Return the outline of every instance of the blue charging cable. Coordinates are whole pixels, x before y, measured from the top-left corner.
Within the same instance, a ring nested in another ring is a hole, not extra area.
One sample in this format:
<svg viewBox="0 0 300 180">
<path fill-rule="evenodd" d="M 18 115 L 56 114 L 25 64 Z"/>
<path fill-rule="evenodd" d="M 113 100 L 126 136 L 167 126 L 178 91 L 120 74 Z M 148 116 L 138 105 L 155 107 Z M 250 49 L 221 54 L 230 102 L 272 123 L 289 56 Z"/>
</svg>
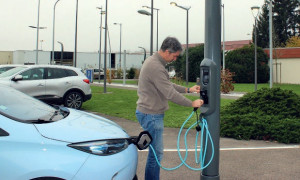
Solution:
<svg viewBox="0 0 300 180">
<path fill-rule="evenodd" d="M 181 161 L 181 162 L 178 166 L 171 168 L 167 168 L 162 166 L 159 161 L 158 159 L 155 151 L 151 144 L 150 143 L 150 147 L 154 154 L 156 160 L 158 164 L 162 169 L 170 171 L 175 170 L 184 165 L 190 169 L 195 171 L 199 171 L 204 169 L 209 166 L 209 165 L 212 161 L 214 156 L 214 146 L 212 138 L 210 133 L 208 127 L 206 119 L 201 116 L 201 122 L 202 126 L 201 135 L 201 144 L 199 158 L 197 158 L 198 156 L 198 151 L 197 149 L 199 132 L 197 129 L 197 132 L 195 146 L 195 160 L 197 164 L 200 164 L 200 168 L 195 168 L 190 166 L 185 162 L 188 156 L 187 139 L 187 135 L 190 129 L 191 129 L 195 126 L 198 125 L 198 120 L 188 128 L 186 132 L 184 137 L 185 147 L 186 153 L 185 151 L 185 156 L 183 159 L 180 152 L 180 144 L 179 146 L 180 141 L 180 137 L 183 129 L 186 123 L 190 120 L 193 115 L 195 111 L 193 111 L 190 115 L 185 121 L 182 125 L 178 134 L 177 141 L 177 149 L 178 155 Z M 205 165 L 205 160 L 207 149 L 208 141 L 208 139 L 211 145 L 212 149 L 212 151 L 211 156 L 209 161 Z M 205 135 L 205 145 L 204 142 L 204 133 Z"/>
</svg>

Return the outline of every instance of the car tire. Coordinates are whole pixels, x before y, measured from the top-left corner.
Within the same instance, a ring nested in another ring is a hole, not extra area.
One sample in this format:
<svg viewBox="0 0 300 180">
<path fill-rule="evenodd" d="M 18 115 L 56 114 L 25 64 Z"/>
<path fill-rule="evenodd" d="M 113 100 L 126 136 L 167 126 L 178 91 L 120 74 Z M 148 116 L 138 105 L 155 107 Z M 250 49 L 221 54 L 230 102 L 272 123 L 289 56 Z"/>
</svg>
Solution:
<svg viewBox="0 0 300 180">
<path fill-rule="evenodd" d="M 78 109 L 80 109 L 82 105 L 83 101 L 83 97 L 81 93 L 75 91 L 71 91 L 73 92 L 70 92 L 65 96 L 64 101 L 64 106 L 71 108 Z"/>
<path fill-rule="evenodd" d="M 136 174 L 133 179 L 134 180 L 138 180 L 138 178 Z"/>
</svg>

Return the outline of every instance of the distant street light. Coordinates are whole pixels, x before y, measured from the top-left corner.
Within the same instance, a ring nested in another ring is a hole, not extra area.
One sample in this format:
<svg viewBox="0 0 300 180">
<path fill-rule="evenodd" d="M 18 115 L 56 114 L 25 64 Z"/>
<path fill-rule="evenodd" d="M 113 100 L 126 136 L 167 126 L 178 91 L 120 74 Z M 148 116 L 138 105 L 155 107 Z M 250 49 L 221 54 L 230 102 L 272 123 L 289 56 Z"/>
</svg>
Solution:
<svg viewBox="0 0 300 180">
<path fill-rule="evenodd" d="M 157 34 L 156 47 L 156 51 L 158 51 L 158 13 L 159 9 L 155 8 L 152 9 L 155 10 L 156 10 L 157 14 Z M 147 6 L 141 6 L 145 8 L 151 9 L 151 7 Z M 150 12 L 150 14 L 151 14 L 151 13 Z"/>
<path fill-rule="evenodd" d="M 37 38 L 36 47 L 37 45 L 36 52 L 36 64 L 38 64 L 38 51 L 39 37 L 39 29 L 47 29 L 47 27 L 41 27 L 37 26 L 39 27 L 35 26 L 28 26 L 31 28 L 36 28 L 37 30 Z"/>
<path fill-rule="evenodd" d="M 138 48 L 140 48 L 144 50 L 144 62 L 146 58 L 146 49 L 142 47 L 139 46 Z"/>
<path fill-rule="evenodd" d="M 223 75 L 225 75 L 225 19 L 224 15 L 225 17 L 224 10 L 224 4 L 221 5 L 223 9 Z"/>
<path fill-rule="evenodd" d="M 53 29 L 52 44 L 52 57 L 50 63 L 50 64 L 54 64 L 54 48 L 55 34 L 55 10 L 57 3 L 61 0 L 57 0 L 55 4 L 54 3 L 53 16 Z"/>
<path fill-rule="evenodd" d="M 42 44 L 44 41 L 45 40 L 40 40 L 41 44 L 41 52 L 43 50 L 42 45 Z"/>
<path fill-rule="evenodd" d="M 98 81 L 100 84 L 100 80 L 101 76 L 100 74 L 101 70 L 100 72 L 101 66 L 101 51 L 102 37 L 102 15 L 105 14 L 105 11 L 102 11 L 102 7 L 98 7 L 96 8 L 100 10 L 100 33 L 99 48 L 99 72 Z"/>
<path fill-rule="evenodd" d="M 154 10 L 153 5 L 153 0 L 151 0 L 151 8 L 150 6 L 151 10 L 151 13 L 148 12 L 144 10 L 140 10 L 137 12 L 144 15 L 148 15 L 151 16 L 151 20 L 150 33 L 150 56 L 152 56 L 153 52 L 153 8 Z"/>
<path fill-rule="evenodd" d="M 57 41 L 61 46 L 61 59 L 60 63 L 62 66 L 63 62 L 63 57 L 64 47 L 62 42 L 58 41 Z"/>
<path fill-rule="evenodd" d="M 120 52 L 119 63 L 119 67 L 117 67 L 121 69 L 121 52 L 122 54 L 121 49 L 121 41 L 122 27 L 122 23 L 114 23 L 114 25 L 120 25 Z"/>
<path fill-rule="evenodd" d="M 153 36 L 153 25 L 151 22 L 150 31 L 150 57 L 153 53 L 153 48 L 152 50 L 153 46 L 153 40 L 152 42 Z M 138 13 L 149 16 L 151 16 L 151 20 L 153 16 L 150 12 L 149 12 L 145 10 L 138 10 Z"/>
<path fill-rule="evenodd" d="M 258 17 L 260 7 L 256 6 L 252 6 L 254 7 L 251 7 L 252 13 L 255 19 L 255 92 L 257 89 L 257 29 L 256 31 L 257 27 L 257 15 Z"/>
<path fill-rule="evenodd" d="M 40 0 L 38 0 L 38 12 L 37 25 L 36 30 L 37 28 L 37 33 L 36 48 L 36 64 L 38 64 L 38 50 L 39 36 L 39 28 L 40 30 L 39 23 L 40 9 Z M 33 26 L 29 26 L 29 27 L 34 28 Z"/>
<path fill-rule="evenodd" d="M 76 0 L 76 15 L 75 30 L 75 44 L 74 57 L 74 61 L 73 66 L 76 67 L 77 65 L 77 33 L 78 19 L 78 0 Z"/>
<path fill-rule="evenodd" d="M 174 2 L 169 3 L 173 6 L 175 6 L 180 8 L 186 10 L 187 14 L 187 18 L 186 31 L 186 85 L 188 85 L 188 72 L 189 74 L 188 69 L 189 71 L 188 66 L 189 62 L 188 61 L 188 43 L 189 45 L 188 36 L 189 35 L 188 28 L 188 21 L 189 13 L 188 15 L 189 10 L 191 7 L 192 6 L 186 7 L 181 6 Z"/>
</svg>

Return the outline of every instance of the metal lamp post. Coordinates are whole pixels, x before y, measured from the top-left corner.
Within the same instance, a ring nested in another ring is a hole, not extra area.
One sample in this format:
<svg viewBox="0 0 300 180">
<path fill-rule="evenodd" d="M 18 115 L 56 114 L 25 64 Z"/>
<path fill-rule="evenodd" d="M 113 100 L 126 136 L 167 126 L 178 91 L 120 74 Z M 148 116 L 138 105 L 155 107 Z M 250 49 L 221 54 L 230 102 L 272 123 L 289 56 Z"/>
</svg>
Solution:
<svg viewBox="0 0 300 180">
<path fill-rule="evenodd" d="M 150 16 L 152 17 L 152 13 L 149 12 L 145 10 L 138 10 L 138 13 L 145 15 Z M 150 57 L 153 53 L 153 49 L 151 48 L 153 48 L 152 41 L 151 39 L 150 41 Z M 150 35 L 152 40 L 153 35 L 152 26 L 152 25 L 151 23 L 151 30 Z"/>
<path fill-rule="evenodd" d="M 37 33 L 36 48 L 36 64 L 38 64 L 38 50 L 39 36 L 39 28 L 40 30 L 39 23 L 40 9 L 40 0 L 38 0 L 38 12 L 37 25 L 36 30 L 37 28 Z"/>
<path fill-rule="evenodd" d="M 152 9 L 155 10 L 156 10 L 157 14 L 157 33 L 156 46 L 156 51 L 158 51 L 158 13 L 159 9 L 155 8 Z M 141 7 L 151 9 L 151 7 L 147 6 L 143 6 Z"/>
<path fill-rule="evenodd" d="M 256 25 L 257 27 L 257 17 L 259 13 L 259 8 L 261 8 L 257 6 L 253 6 L 252 8 L 251 6 L 252 13 L 255 19 L 255 92 L 257 89 L 257 32 L 256 27 L 257 29 Z"/>
<path fill-rule="evenodd" d="M 220 5 L 222 6 L 223 12 L 223 75 L 225 75 L 225 18 L 224 14 L 225 16 L 224 11 L 224 4 Z"/>
<path fill-rule="evenodd" d="M 98 81 L 100 84 L 100 80 L 101 76 L 100 74 L 101 64 L 101 51 L 102 37 L 102 15 L 105 14 L 105 11 L 102 11 L 102 7 L 98 7 L 96 8 L 100 10 L 100 33 L 99 48 L 99 72 Z"/>
<path fill-rule="evenodd" d="M 63 57 L 64 47 L 62 42 L 58 41 L 57 41 L 61 46 L 61 60 L 60 64 L 62 65 L 63 61 Z"/>
<path fill-rule="evenodd" d="M 269 61 L 270 65 L 270 88 L 274 87 L 273 86 L 273 44 L 272 29 L 272 25 L 273 27 L 272 22 L 273 16 L 272 7 L 273 9 L 272 0 L 270 0 L 269 3 L 269 42 L 270 58 L 270 63 Z"/>
<path fill-rule="evenodd" d="M 54 3 L 53 18 L 53 29 L 52 44 L 52 57 L 50 63 L 50 64 L 54 64 L 54 48 L 55 34 L 55 10 L 57 3 L 61 0 L 57 0 L 55 4 Z"/>
<path fill-rule="evenodd" d="M 189 13 L 188 15 L 189 10 L 191 7 L 192 6 L 186 7 L 181 6 L 174 2 L 169 3 L 173 6 L 179 7 L 180 8 L 186 10 L 187 14 L 187 20 L 186 29 L 187 27 L 186 34 L 186 85 L 188 85 L 188 62 L 189 64 L 188 59 L 188 43 L 189 45 L 188 38 L 188 34 L 189 36 L 188 29 L 188 21 Z"/>
<path fill-rule="evenodd" d="M 122 23 L 114 23 L 114 25 L 120 25 L 120 52 L 119 63 L 119 67 L 121 70 L 121 52 L 122 54 L 121 49 L 121 41 L 122 37 L 121 39 L 122 35 L 121 37 L 122 31 Z"/>
<path fill-rule="evenodd" d="M 74 55 L 74 59 L 73 66 L 76 67 L 77 65 L 77 33 L 78 19 L 78 0 L 76 0 L 76 14 L 75 29 L 75 44 Z"/>
<path fill-rule="evenodd" d="M 151 8 L 151 13 L 148 12 L 144 10 L 140 10 L 137 12 L 144 15 L 148 15 L 151 16 L 151 20 L 150 35 L 150 57 L 153 53 L 153 8 L 154 10 L 153 5 L 153 0 L 151 0 L 151 5 L 150 10 Z"/>
<path fill-rule="evenodd" d="M 140 48 L 144 50 L 144 62 L 146 58 L 146 49 L 142 47 L 139 46 L 138 48 Z"/>
<path fill-rule="evenodd" d="M 39 29 L 45 29 L 48 27 L 39 27 L 39 24 L 37 28 L 37 26 L 28 26 L 31 28 L 36 28 L 37 30 L 37 35 L 36 50 L 36 64 L 38 64 L 38 51 L 39 37 Z"/>
</svg>

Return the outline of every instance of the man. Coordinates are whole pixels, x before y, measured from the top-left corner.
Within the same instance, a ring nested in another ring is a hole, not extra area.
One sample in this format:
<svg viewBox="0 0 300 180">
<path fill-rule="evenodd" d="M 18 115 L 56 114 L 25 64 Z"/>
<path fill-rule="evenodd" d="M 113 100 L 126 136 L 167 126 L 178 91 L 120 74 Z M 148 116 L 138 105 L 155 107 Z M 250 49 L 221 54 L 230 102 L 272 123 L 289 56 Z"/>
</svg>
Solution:
<svg viewBox="0 0 300 180">
<path fill-rule="evenodd" d="M 168 104 L 168 100 L 180 105 L 190 107 L 200 107 L 203 103 L 203 101 L 199 99 L 192 101 L 182 95 L 181 93 L 200 92 L 200 86 L 196 85 L 190 88 L 186 88 L 182 86 L 177 85 L 170 82 L 168 73 L 165 68 L 166 64 L 176 60 L 182 51 L 181 43 L 175 37 L 167 37 L 163 42 L 159 51 L 152 56 L 146 59 L 141 69 L 138 86 L 138 94 L 139 98 L 137 102 L 136 116 L 141 126 L 151 134 L 152 138 L 152 142 L 151 144 L 155 150 L 159 161 L 161 161 L 163 156 L 163 130 L 164 126 L 163 124 L 164 112 L 169 108 Z M 149 151 L 145 172 L 145 180 L 159 180 L 160 168 L 151 149 Z"/>
</svg>

